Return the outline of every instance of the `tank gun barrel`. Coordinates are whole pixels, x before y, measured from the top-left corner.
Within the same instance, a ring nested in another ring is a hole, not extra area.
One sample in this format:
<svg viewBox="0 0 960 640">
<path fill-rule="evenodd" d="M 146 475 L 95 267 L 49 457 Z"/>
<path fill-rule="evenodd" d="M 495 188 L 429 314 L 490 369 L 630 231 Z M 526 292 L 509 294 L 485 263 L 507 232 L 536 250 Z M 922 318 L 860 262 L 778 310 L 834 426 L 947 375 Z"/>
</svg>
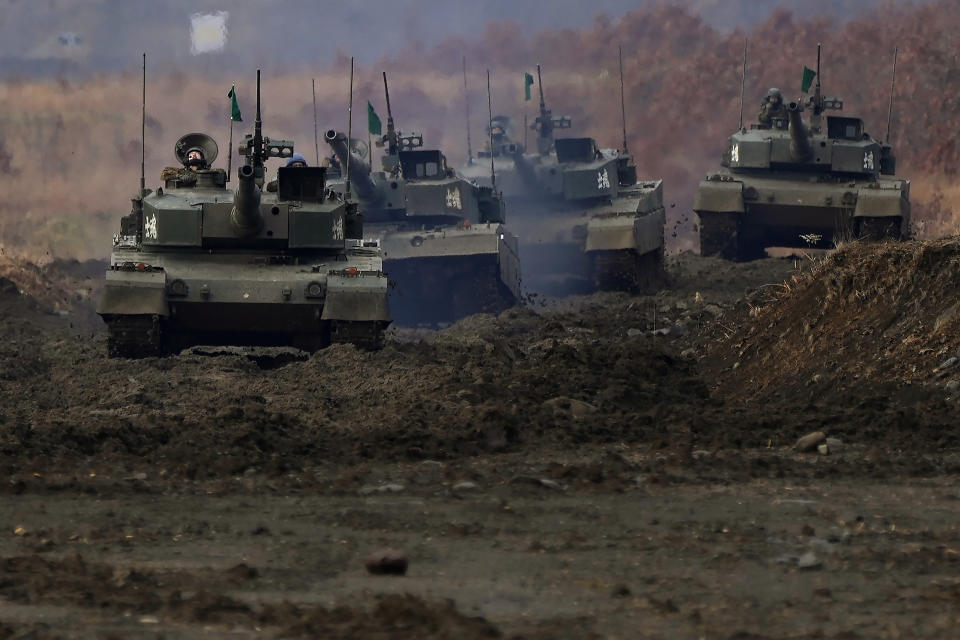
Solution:
<svg viewBox="0 0 960 640">
<path fill-rule="evenodd" d="M 350 152 L 347 138 L 344 134 L 331 129 L 326 132 L 324 138 L 341 164 L 349 167 L 352 186 L 356 191 L 358 197 L 368 207 L 378 205 L 381 199 L 380 195 L 370 175 L 370 170 L 367 164 Z"/>
<path fill-rule="evenodd" d="M 530 161 L 524 155 L 522 148 L 518 148 L 512 155 L 514 161 L 514 165 L 521 179 L 531 190 L 540 191 L 541 185 L 536 169 Z"/>
<path fill-rule="evenodd" d="M 805 162 L 812 156 L 813 152 L 810 140 L 809 129 L 803 121 L 801 116 L 802 106 L 796 102 L 790 102 L 787 108 L 789 123 L 789 132 L 791 140 L 790 147 L 790 152 L 794 161 L 799 162 Z"/>
<path fill-rule="evenodd" d="M 253 166 L 248 163 L 238 168 L 239 185 L 234 195 L 233 206 L 230 217 L 230 222 L 237 235 L 245 237 L 256 235 L 261 231 L 264 222 L 260 209 L 261 190 L 256 184 L 255 178 L 256 172 Z"/>
</svg>

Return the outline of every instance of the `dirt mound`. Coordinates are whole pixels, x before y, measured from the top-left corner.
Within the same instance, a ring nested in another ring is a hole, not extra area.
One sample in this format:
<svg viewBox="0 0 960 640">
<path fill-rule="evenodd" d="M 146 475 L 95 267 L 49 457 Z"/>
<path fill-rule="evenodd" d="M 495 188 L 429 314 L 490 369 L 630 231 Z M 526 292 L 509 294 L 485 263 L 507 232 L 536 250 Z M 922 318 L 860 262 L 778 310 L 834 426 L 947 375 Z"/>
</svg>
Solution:
<svg viewBox="0 0 960 640">
<path fill-rule="evenodd" d="M 781 284 L 756 290 L 739 305 L 723 327 L 713 327 L 703 363 L 704 376 L 713 383 L 713 394 L 732 406 L 767 408 L 771 416 L 784 415 L 797 428 L 784 430 L 781 418 L 769 419 L 766 428 L 758 428 L 752 439 L 771 438 L 778 444 L 806 429 L 824 427 L 849 436 L 914 448 L 918 439 L 934 447 L 960 444 L 960 438 L 951 427 L 960 380 L 958 361 L 960 310 L 960 242 L 955 238 L 931 243 L 849 244 Z"/>
<path fill-rule="evenodd" d="M 77 331 L 100 331 L 102 323 L 95 312 L 95 304 L 103 286 L 103 274 L 107 266 L 105 261 L 93 260 L 82 262 L 75 260 L 55 260 L 42 266 L 28 261 L 0 255 L 0 320 L 4 325 L 18 321 L 37 322 L 47 329 L 73 328 Z M 61 323 L 51 320 L 51 316 L 60 316 L 68 319 L 68 323 Z"/>
<path fill-rule="evenodd" d="M 758 294 L 743 303 L 740 314 L 748 316 L 730 339 L 717 347 L 716 354 L 725 356 L 716 364 L 723 369 L 739 362 L 738 371 L 724 388 L 735 392 L 742 381 L 755 380 L 751 393 L 763 394 L 813 380 L 813 376 L 827 374 L 842 382 L 864 380 L 905 385 L 933 383 L 952 377 L 953 362 L 947 363 L 960 345 L 960 302 L 960 240 L 953 238 L 937 242 L 875 245 L 851 244 L 824 259 L 808 272 Z"/>
</svg>

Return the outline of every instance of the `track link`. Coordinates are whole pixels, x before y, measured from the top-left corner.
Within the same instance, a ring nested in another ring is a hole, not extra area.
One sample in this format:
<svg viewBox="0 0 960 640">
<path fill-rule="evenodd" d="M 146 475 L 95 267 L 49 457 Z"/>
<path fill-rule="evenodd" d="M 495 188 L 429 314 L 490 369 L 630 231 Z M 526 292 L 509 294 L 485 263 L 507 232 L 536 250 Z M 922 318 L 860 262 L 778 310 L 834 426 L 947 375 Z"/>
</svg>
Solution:
<svg viewBox="0 0 960 640">
<path fill-rule="evenodd" d="M 129 315 L 127 316 L 114 316 L 107 321 L 107 328 L 108 332 L 107 345 L 109 357 L 132 358 L 159 357 L 164 354 L 163 332 L 162 319 L 156 315 Z"/>
</svg>

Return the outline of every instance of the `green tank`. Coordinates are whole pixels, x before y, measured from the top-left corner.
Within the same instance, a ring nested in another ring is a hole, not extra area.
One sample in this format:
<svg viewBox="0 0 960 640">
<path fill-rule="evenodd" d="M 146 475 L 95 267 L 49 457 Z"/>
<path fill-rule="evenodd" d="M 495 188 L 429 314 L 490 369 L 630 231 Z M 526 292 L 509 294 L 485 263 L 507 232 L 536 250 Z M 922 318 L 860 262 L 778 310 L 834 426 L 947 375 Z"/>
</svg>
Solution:
<svg viewBox="0 0 960 640">
<path fill-rule="evenodd" d="M 592 137 L 554 137 L 554 130 L 570 128 L 571 118 L 553 115 L 546 106 L 540 82 L 540 113 L 531 128 L 536 131 L 536 153 L 527 153 L 525 145 L 511 138 L 512 122 L 502 114 L 491 119 L 487 147 L 459 169 L 460 174 L 479 185 L 491 187 L 491 158 L 497 189 L 502 195 L 511 214 L 511 225 L 520 239 L 525 288 L 535 293 L 559 294 L 587 292 L 594 290 L 647 290 L 662 282 L 665 213 L 662 180 L 638 181 L 634 160 L 625 150 L 601 149 Z"/>
<path fill-rule="evenodd" d="M 869 136 L 860 118 L 837 115 L 822 116 L 827 111 L 839 112 L 843 106 L 842 99 L 822 96 L 818 63 L 816 89 L 808 99 L 791 102 L 768 115 L 766 107 L 761 112 L 761 123 L 742 128 L 731 136 L 721 163 L 723 168 L 699 183 L 693 207 L 699 218 L 701 254 L 733 260 L 750 260 L 765 256 L 766 247 L 830 248 L 843 239 L 904 239 L 908 236 L 910 215 L 909 180 L 894 178 L 896 165 L 891 146 Z M 803 112 L 810 111 L 809 123 L 804 121 Z"/>
<path fill-rule="evenodd" d="M 502 311 L 516 303 L 520 294 L 520 268 L 517 239 L 506 226 L 503 201 L 488 187 L 478 186 L 458 176 L 448 167 L 444 153 L 435 149 L 425 149 L 420 135 L 403 136 L 396 130 L 387 92 L 387 131 L 380 143 L 385 149 L 378 171 L 373 171 L 342 133 L 330 129 L 324 136 L 342 170 L 340 177 L 331 181 L 331 189 L 344 191 L 348 165 L 351 195 L 358 200 L 365 225 L 365 234 L 381 242 L 385 270 L 390 280 L 390 308 L 396 322 L 403 325 L 450 322 L 474 313 Z"/>
<path fill-rule="evenodd" d="M 141 188 L 130 215 L 124 217 L 112 251 L 105 288 L 97 309 L 108 328 L 108 349 L 110 356 L 135 357 L 163 355 L 194 344 L 289 345 L 312 352 L 333 342 L 348 342 L 364 348 L 379 348 L 391 319 L 387 299 L 387 283 L 378 242 L 362 240 L 362 219 L 355 207 L 327 187 L 324 167 L 283 167 L 278 170 L 275 193 L 263 190 L 266 158 L 291 158 L 294 143 L 261 135 L 259 71 L 257 83 L 257 112 L 254 133 L 246 136 L 239 150 L 247 159 L 237 172 L 238 186 L 234 191 L 227 187 L 227 171 L 210 167 L 217 154 L 217 142 L 203 134 L 189 134 L 178 139 L 174 153 L 183 166 L 164 170 L 162 186 L 153 191 Z"/>
</svg>

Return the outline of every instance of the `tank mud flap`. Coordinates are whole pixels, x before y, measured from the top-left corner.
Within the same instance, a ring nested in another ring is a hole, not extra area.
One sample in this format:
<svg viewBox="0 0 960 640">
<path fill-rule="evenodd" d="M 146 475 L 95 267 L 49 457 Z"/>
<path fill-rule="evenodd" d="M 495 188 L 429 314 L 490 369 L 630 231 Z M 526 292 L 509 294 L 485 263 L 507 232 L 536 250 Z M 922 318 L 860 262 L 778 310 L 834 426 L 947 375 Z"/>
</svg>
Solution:
<svg viewBox="0 0 960 640">
<path fill-rule="evenodd" d="M 867 188 L 858 190 L 856 206 L 854 212 L 854 218 L 867 217 L 875 218 L 884 217 L 894 217 L 907 218 L 909 214 L 909 204 L 900 189 L 880 188 Z"/>
<path fill-rule="evenodd" d="M 500 227 L 501 239 L 498 246 L 499 279 L 516 300 L 520 300 L 521 271 L 517 236 L 511 233 L 504 228 Z"/>
<path fill-rule="evenodd" d="M 699 186 L 695 194 L 693 208 L 696 213 L 707 212 L 727 213 L 731 212 L 744 213 L 745 209 L 743 195 L 743 185 L 740 181 L 712 180 L 705 180 L 700 182 Z"/>
<path fill-rule="evenodd" d="M 371 321 L 389 323 L 391 319 L 387 301 L 386 283 L 382 290 L 376 289 L 365 290 L 357 289 L 334 289 L 328 291 L 321 316 L 321 320 L 329 320 L 359 322 L 366 322 Z"/>
<path fill-rule="evenodd" d="M 662 252 L 664 245 L 664 229 L 666 222 L 665 210 L 661 209 L 650 214 L 636 218 L 634 225 L 634 247 L 637 254 L 641 255 L 657 251 Z"/>
<path fill-rule="evenodd" d="M 663 242 L 663 230 L 665 223 L 665 213 L 663 208 L 646 214 L 625 214 L 591 218 L 587 226 L 587 232 L 584 248 L 586 252 L 600 251 L 633 250 L 640 255 L 662 248 Z"/>
<path fill-rule="evenodd" d="M 108 271 L 104 291 L 97 308 L 97 313 L 103 316 L 142 315 L 156 315 L 165 317 L 169 315 L 169 309 L 166 298 L 165 275 L 162 271 L 146 272 Z"/>
</svg>

